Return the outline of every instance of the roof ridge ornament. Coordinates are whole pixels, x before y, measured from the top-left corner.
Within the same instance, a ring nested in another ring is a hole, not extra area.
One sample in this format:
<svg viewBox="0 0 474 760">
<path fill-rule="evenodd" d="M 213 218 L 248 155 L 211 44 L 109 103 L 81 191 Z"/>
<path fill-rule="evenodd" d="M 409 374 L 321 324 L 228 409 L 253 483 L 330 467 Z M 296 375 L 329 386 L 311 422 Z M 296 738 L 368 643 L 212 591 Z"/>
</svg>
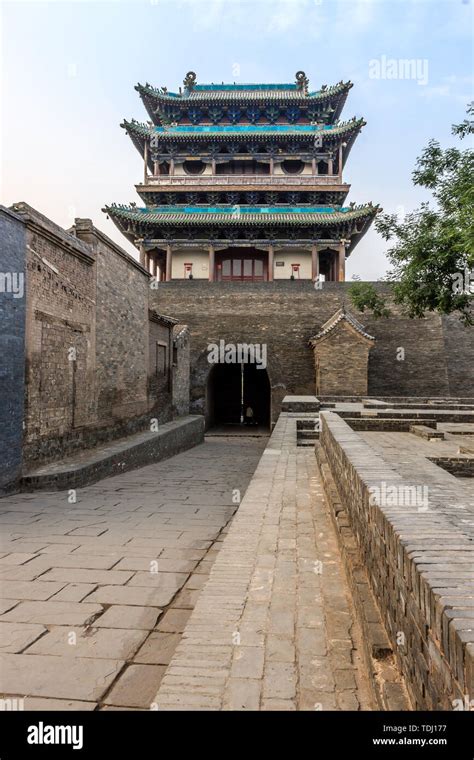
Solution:
<svg viewBox="0 0 474 760">
<path fill-rule="evenodd" d="M 192 92 L 196 83 L 196 73 L 192 71 L 189 71 L 186 75 L 183 81 L 186 93 L 188 94 Z"/>
<path fill-rule="evenodd" d="M 301 92 L 306 95 L 308 94 L 308 90 L 309 80 L 304 71 L 298 71 L 295 76 L 296 80 L 297 89 Z"/>
</svg>

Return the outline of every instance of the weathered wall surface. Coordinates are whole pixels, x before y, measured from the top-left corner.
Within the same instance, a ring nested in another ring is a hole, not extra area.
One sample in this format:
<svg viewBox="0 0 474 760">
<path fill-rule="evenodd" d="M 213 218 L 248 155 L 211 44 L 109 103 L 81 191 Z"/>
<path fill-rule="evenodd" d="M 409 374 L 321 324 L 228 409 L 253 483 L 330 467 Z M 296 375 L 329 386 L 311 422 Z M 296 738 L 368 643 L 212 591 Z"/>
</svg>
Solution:
<svg viewBox="0 0 474 760">
<path fill-rule="evenodd" d="M 442 318 L 444 349 L 448 371 L 449 395 L 469 396 L 474 394 L 474 340 L 465 340 L 466 332 L 474 333 L 474 328 L 466 328 L 454 316 L 450 315 Z"/>
<path fill-rule="evenodd" d="M 186 325 L 179 324 L 174 327 L 173 334 L 173 411 L 177 416 L 189 414 L 190 384 L 190 341 L 188 329 Z"/>
<path fill-rule="evenodd" d="M 268 369 L 272 390 L 272 420 L 277 419 L 282 399 L 286 394 L 306 395 L 315 393 L 314 359 L 308 341 L 344 302 L 349 305 L 348 289 L 351 283 L 326 283 L 321 290 L 316 290 L 311 283 L 292 281 L 265 283 L 212 283 L 193 281 L 162 283 L 152 294 L 154 307 L 162 313 L 169 313 L 189 326 L 191 337 L 191 411 L 204 414 L 206 385 L 210 366 L 206 359 L 207 346 L 222 339 L 234 343 L 266 343 L 268 347 Z M 416 321 L 402 316 L 399 307 L 392 306 L 392 317 L 380 321 L 352 310 L 376 341 L 369 358 L 369 394 L 398 396 L 459 395 L 473 395 L 474 328 L 461 327 L 454 318 L 444 319 L 434 314 Z M 387 284 L 376 283 L 377 290 L 389 293 Z M 404 348 L 404 360 L 397 360 L 398 348 Z"/>
<path fill-rule="evenodd" d="M 25 340 L 25 228 L 21 218 L 5 209 L 0 209 L 1 272 L 2 284 L 0 296 L 0 419 L 2 440 L 0 447 L 0 490 L 18 477 L 21 470 L 23 429 L 25 360 L 24 356 Z M 9 283 L 16 283 L 18 287 L 15 292 L 9 292 Z M 23 295 L 21 291 L 21 282 L 23 282 Z M 23 280 L 17 276 L 23 275 Z"/>
<path fill-rule="evenodd" d="M 76 236 L 93 250 L 96 261 L 96 373 L 97 417 L 99 422 L 109 424 L 113 420 L 121 421 L 144 414 L 148 411 L 148 303 L 149 277 L 139 265 L 102 233 L 96 230 L 89 219 L 76 219 L 74 230 Z"/>
<path fill-rule="evenodd" d="M 1 397 L 8 427 L 5 437 L 10 453 L 4 471 L 9 482 L 19 474 L 19 451 L 23 437 L 23 470 L 43 462 L 64 457 L 79 449 L 93 446 L 149 427 L 151 416 L 164 423 L 172 418 L 172 319 L 156 325 L 149 320 L 149 275 L 138 263 L 93 226 L 89 219 L 78 219 L 70 231 L 64 230 L 24 203 L 15 204 L 13 214 L 5 208 L 0 217 L 7 250 L 5 261 L 8 266 L 18 268 L 25 257 L 27 297 L 10 304 L 11 295 L 1 299 L 6 331 L 3 340 L 10 342 L 15 331 L 15 350 L 4 350 L 10 364 L 4 363 L 7 392 Z M 150 343 L 156 339 L 167 345 L 165 372 L 157 376 L 156 361 L 150 363 Z"/>
<path fill-rule="evenodd" d="M 474 694 L 474 632 L 466 619 L 472 604 L 472 590 L 470 586 L 474 551 L 469 537 L 465 509 L 474 509 L 474 503 L 468 504 L 454 485 L 449 486 L 443 475 L 426 482 L 429 492 L 429 511 L 404 504 L 403 488 L 416 486 L 404 478 L 336 414 L 324 412 L 321 416 L 320 442 L 324 450 L 342 505 L 347 512 L 394 652 L 404 677 L 415 709 L 436 710 L 470 709 L 464 705 Z M 373 493 L 383 494 L 383 486 L 396 489 L 400 496 L 396 504 L 391 500 L 386 504 Z M 454 510 L 451 505 L 462 504 L 462 509 Z"/>
<path fill-rule="evenodd" d="M 173 338 L 172 333 L 173 325 L 154 314 L 150 313 L 148 330 L 149 340 L 148 350 L 149 354 L 149 374 L 148 389 L 150 408 L 154 409 L 154 416 L 160 424 L 172 418 L 172 382 Z"/>
<path fill-rule="evenodd" d="M 70 432 L 95 422 L 94 380 L 95 372 L 94 338 L 95 334 L 95 306 L 94 257 L 88 247 L 24 204 L 19 204 L 14 208 L 24 221 L 26 232 L 26 265 L 27 269 L 25 407 L 24 459 L 26 464 L 32 459 L 54 456 Z"/>
<path fill-rule="evenodd" d="M 366 395 L 368 391 L 368 370 L 369 352 L 372 346 L 371 342 L 362 336 L 344 320 L 343 320 L 327 334 L 314 341 L 313 347 L 315 362 L 316 382 L 316 396 L 339 395 L 347 396 L 354 395 Z"/>
</svg>

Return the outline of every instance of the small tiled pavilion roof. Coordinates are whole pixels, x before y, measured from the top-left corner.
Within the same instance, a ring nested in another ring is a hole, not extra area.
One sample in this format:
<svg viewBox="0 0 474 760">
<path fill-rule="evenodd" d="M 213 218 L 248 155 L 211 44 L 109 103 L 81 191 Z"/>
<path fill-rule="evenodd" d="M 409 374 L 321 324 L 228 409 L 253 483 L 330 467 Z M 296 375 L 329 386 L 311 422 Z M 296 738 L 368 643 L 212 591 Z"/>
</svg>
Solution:
<svg viewBox="0 0 474 760">
<path fill-rule="evenodd" d="M 326 338 L 344 319 L 348 324 L 352 326 L 361 337 L 371 342 L 375 342 L 375 337 L 366 332 L 365 328 L 357 319 L 354 315 L 346 311 L 345 307 L 343 306 L 332 315 L 323 325 L 320 331 L 309 340 L 309 345 L 313 348 L 322 340 Z"/>
</svg>

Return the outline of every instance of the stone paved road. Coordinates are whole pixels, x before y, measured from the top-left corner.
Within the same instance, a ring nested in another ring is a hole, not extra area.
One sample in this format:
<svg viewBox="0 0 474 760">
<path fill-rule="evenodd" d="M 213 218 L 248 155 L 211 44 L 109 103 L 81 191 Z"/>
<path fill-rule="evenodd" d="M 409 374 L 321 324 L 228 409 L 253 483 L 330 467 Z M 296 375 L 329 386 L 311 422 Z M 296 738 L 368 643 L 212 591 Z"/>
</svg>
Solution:
<svg viewBox="0 0 474 760">
<path fill-rule="evenodd" d="M 289 415 L 282 414 L 220 550 L 207 583 L 200 596 L 167 670 L 155 699 L 159 709 L 239 710 L 373 710 L 362 652 L 361 633 L 355 617 L 337 540 L 316 465 L 314 449 L 296 447 L 296 420 Z"/>
<path fill-rule="evenodd" d="M 76 503 L 68 501 L 68 492 L 22 494 L 0 500 L 0 695 L 26 697 L 25 709 L 149 709 L 188 618 L 218 552 L 220 533 L 235 511 L 232 489 L 239 489 L 243 495 L 267 439 L 226 439 L 218 438 L 168 460 L 78 490 Z"/>
</svg>

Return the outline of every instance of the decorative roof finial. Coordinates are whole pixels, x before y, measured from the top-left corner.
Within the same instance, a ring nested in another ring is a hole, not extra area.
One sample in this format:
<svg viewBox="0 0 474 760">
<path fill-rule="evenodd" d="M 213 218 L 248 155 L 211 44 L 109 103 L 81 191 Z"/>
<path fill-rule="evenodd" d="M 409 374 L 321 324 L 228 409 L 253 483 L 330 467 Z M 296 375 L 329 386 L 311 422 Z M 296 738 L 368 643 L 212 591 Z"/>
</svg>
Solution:
<svg viewBox="0 0 474 760">
<path fill-rule="evenodd" d="M 309 80 L 306 75 L 304 71 L 298 71 L 295 76 L 296 76 L 296 82 L 298 91 L 303 92 L 301 93 L 308 94 L 308 88 Z"/>
<path fill-rule="evenodd" d="M 186 75 L 184 80 L 183 81 L 184 87 L 185 85 L 185 90 L 189 93 L 193 90 L 194 86 L 196 83 L 196 73 L 192 71 L 189 71 Z"/>
</svg>

